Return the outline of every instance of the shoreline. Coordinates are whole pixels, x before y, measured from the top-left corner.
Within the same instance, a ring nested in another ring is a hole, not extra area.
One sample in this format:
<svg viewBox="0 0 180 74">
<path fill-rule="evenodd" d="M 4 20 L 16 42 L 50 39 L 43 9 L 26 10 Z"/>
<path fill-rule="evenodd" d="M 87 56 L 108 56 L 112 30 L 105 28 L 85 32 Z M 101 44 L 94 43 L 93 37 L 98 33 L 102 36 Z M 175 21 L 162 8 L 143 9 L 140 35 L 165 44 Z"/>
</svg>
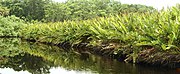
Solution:
<svg viewBox="0 0 180 74">
<path fill-rule="evenodd" d="M 133 48 L 129 48 L 121 50 L 120 50 L 114 54 L 115 49 L 117 49 L 117 47 L 109 47 L 111 46 L 110 44 L 106 44 L 98 46 L 87 45 L 89 44 L 87 43 L 83 43 L 77 44 L 72 46 L 70 43 L 66 42 L 61 43 L 57 44 L 52 43 L 48 42 L 42 42 L 34 40 L 20 38 L 23 40 L 29 41 L 32 42 L 37 42 L 49 45 L 57 46 L 63 48 L 65 50 L 69 48 L 71 48 L 76 49 L 74 50 L 80 53 L 82 53 L 93 54 L 98 55 L 110 58 L 117 59 L 118 61 L 122 61 L 122 62 L 138 64 L 153 66 L 163 67 L 174 68 L 180 68 L 180 54 L 175 54 L 171 52 L 163 51 L 158 50 L 153 47 L 145 47 L 144 50 L 140 51 L 136 54 L 133 53 Z M 131 55 L 133 56 L 130 56 Z"/>
</svg>

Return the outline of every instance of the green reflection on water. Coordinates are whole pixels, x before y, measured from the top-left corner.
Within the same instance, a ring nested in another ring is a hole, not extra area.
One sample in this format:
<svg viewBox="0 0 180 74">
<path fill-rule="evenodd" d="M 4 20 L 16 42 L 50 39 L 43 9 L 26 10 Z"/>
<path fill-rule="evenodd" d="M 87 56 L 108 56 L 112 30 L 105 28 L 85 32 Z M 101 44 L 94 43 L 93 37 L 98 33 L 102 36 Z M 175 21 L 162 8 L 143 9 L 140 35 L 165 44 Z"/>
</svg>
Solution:
<svg viewBox="0 0 180 74">
<path fill-rule="evenodd" d="M 15 70 L 16 71 L 20 71 L 25 70 L 30 72 L 31 73 L 39 74 L 44 73 L 49 73 L 49 69 L 51 68 L 50 65 L 51 67 L 51 62 L 45 61 L 44 61 L 42 57 L 38 57 L 28 54 L 30 53 L 24 53 L 26 52 L 22 51 L 21 46 L 23 47 L 23 45 L 20 40 L 21 39 L 0 39 L 0 44 L 1 42 L 0 47 L 1 47 L 0 50 L 1 50 L 0 55 L 0 68 L 11 68 Z"/>
<path fill-rule="evenodd" d="M 33 74 L 48 74 L 50 73 L 50 69 L 55 67 L 59 67 L 63 68 L 67 70 L 73 70 L 78 72 L 80 71 L 84 71 L 88 73 L 109 74 L 144 74 L 144 73 L 148 74 L 154 73 L 152 74 L 167 73 L 173 73 L 172 71 L 162 70 L 162 71 L 155 68 L 153 68 L 139 67 L 131 64 L 127 64 L 119 62 L 115 60 L 109 59 L 104 57 L 100 57 L 95 55 L 90 54 L 86 52 L 79 53 L 75 51 L 72 50 L 74 49 L 64 49 L 58 48 L 60 47 L 46 45 L 38 43 L 34 43 L 30 42 L 22 41 L 19 39 L 11 39 L 7 38 L 9 39 L 0 39 L 0 68 L 11 68 L 15 70 L 16 71 L 27 71 Z"/>
<path fill-rule="evenodd" d="M 24 41 L 24 46 L 20 48 L 27 53 L 28 53 L 35 56 L 42 57 L 44 61 L 48 61 L 53 63 L 53 67 L 60 67 L 58 66 L 65 68 L 67 70 L 85 71 L 89 72 L 90 70 L 92 73 L 107 74 L 111 73 L 114 74 L 119 74 L 120 72 L 127 73 L 131 73 L 127 70 L 124 70 L 128 67 L 128 69 L 129 69 L 134 66 L 127 66 L 129 64 L 120 63 L 117 61 L 112 61 L 112 59 L 103 58 L 98 56 L 94 55 L 84 52 L 85 53 L 79 53 L 72 50 L 74 49 L 69 50 L 65 50 L 55 46 L 50 46 L 38 43 L 33 44 L 25 42 Z M 133 72 L 132 70 L 131 72 Z"/>
</svg>

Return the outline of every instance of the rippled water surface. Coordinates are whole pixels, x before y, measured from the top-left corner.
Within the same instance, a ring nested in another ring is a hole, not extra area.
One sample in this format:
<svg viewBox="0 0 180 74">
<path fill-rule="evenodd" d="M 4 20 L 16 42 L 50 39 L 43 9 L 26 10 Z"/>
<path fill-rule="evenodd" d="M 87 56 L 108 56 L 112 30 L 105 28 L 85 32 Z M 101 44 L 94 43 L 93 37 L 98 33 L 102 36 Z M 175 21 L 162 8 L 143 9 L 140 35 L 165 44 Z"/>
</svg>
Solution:
<svg viewBox="0 0 180 74">
<path fill-rule="evenodd" d="M 178 73 L 177 70 L 173 69 L 161 68 L 156 67 L 142 66 L 124 63 L 116 60 L 106 58 L 95 55 L 90 54 L 86 52 L 80 52 L 82 53 L 77 52 L 72 49 L 64 49 L 58 48 L 60 47 L 46 45 L 38 43 L 34 43 L 23 41 L 19 39 L 0 39 L 0 74 L 176 74 L 180 74 L 180 72 Z"/>
</svg>

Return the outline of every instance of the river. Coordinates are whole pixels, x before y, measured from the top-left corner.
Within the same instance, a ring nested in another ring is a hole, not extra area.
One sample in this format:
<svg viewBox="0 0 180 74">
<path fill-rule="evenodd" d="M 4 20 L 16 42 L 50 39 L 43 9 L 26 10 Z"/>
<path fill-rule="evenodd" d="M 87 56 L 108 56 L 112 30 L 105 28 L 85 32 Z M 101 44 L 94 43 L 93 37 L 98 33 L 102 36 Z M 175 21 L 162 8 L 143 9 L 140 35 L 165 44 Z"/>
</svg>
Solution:
<svg viewBox="0 0 180 74">
<path fill-rule="evenodd" d="M 39 43 L 35 42 L 36 43 L 24 41 L 20 40 L 22 39 L 8 38 L 0 39 L 0 74 L 179 74 L 176 69 L 171 69 L 163 67 L 158 67 L 146 66 L 142 65 L 130 64 L 118 61 L 115 59 L 113 59 L 92 54 L 84 52 L 85 53 L 80 53 L 73 50 L 75 49 L 63 49 L 56 46 L 52 46 Z"/>
</svg>

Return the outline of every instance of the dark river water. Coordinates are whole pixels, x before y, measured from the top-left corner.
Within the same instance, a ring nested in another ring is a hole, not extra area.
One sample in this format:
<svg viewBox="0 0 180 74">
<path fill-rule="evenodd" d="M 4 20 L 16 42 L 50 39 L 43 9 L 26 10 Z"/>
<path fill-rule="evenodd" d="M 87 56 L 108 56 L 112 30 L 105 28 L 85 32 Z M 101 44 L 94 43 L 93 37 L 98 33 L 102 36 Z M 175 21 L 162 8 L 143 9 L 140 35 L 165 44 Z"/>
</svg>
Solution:
<svg viewBox="0 0 180 74">
<path fill-rule="evenodd" d="M 87 53 L 81 53 L 77 52 L 72 49 L 64 49 L 58 48 L 60 47 L 46 45 L 38 43 L 34 43 L 23 41 L 19 39 L 0 39 L 0 74 L 180 74 L 180 72 L 178 73 L 177 69 L 171 69 L 159 67 L 142 66 L 142 65 L 129 64 L 117 61 L 117 60 L 99 56 Z"/>
</svg>

